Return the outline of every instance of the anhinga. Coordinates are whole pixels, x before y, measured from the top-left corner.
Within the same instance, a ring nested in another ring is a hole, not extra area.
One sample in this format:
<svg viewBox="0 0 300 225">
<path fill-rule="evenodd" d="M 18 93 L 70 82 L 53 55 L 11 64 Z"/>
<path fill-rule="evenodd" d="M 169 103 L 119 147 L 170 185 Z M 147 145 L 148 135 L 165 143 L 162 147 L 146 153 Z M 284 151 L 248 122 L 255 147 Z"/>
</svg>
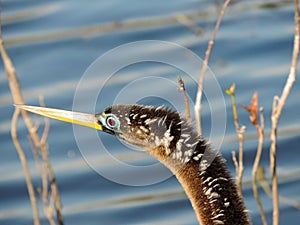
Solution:
<svg viewBox="0 0 300 225">
<path fill-rule="evenodd" d="M 116 105 L 108 107 L 104 112 L 96 114 L 88 114 L 48 108 L 22 105 L 17 105 L 19 108 L 48 117 L 93 128 L 114 135 L 128 143 L 146 151 L 155 157 L 172 171 L 182 185 L 193 206 L 200 224 L 205 225 L 214 225 L 218 224 L 229 225 L 246 225 L 251 223 L 243 202 L 237 191 L 236 185 L 231 178 L 224 159 L 208 145 L 202 137 L 199 137 L 190 124 L 177 113 L 163 107 L 153 107 L 137 105 Z M 208 158 L 212 158 L 210 164 Z"/>
</svg>

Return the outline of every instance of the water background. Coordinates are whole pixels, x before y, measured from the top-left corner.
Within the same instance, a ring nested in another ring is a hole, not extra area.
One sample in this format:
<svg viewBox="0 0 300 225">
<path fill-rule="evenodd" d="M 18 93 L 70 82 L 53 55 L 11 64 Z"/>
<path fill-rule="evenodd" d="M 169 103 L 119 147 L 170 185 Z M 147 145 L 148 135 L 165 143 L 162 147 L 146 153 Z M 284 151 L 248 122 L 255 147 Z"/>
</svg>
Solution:
<svg viewBox="0 0 300 225">
<path fill-rule="evenodd" d="M 150 40 L 159 40 L 173 42 L 189 49 L 203 59 L 206 48 L 221 6 L 221 1 L 190 0 L 160 1 L 122 1 L 118 0 L 106 1 L 10 1 L 2 1 L 3 35 L 7 48 L 16 68 L 26 103 L 38 105 L 38 97 L 43 96 L 47 106 L 72 110 L 73 99 L 79 82 L 89 65 L 99 56 L 120 45 L 135 41 Z M 152 224 L 197 225 L 196 217 L 190 204 L 177 180 L 173 177 L 152 185 L 142 186 L 128 186 L 111 181 L 96 173 L 82 155 L 74 137 L 72 125 L 52 120 L 48 141 L 50 149 L 50 158 L 54 169 L 61 194 L 64 215 L 66 224 L 78 225 L 83 224 L 102 224 L 106 225 L 125 224 Z M 268 155 L 271 107 L 273 96 L 280 94 L 289 71 L 293 41 L 294 26 L 292 1 L 234 1 L 227 11 L 217 38 L 210 61 L 210 66 L 223 91 L 235 82 L 237 86 L 237 103 L 249 104 L 254 90 L 259 92 L 259 105 L 264 107 L 266 139 L 261 165 L 266 168 L 266 176 L 270 176 L 268 170 L 269 160 Z M 0 66 L 0 151 L 0 224 L 32 224 L 31 209 L 22 168 L 10 136 L 10 123 L 14 108 L 2 62 Z M 300 186 L 299 149 L 300 139 L 299 102 L 300 88 L 298 80 L 290 94 L 280 120 L 278 147 L 278 166 L 280 195 L 300 202 Z M 117 72 L 117 78 L 107 82 L 104 93 L 97 100 L 97 111 L 101 111 L 113 101 L 119 91 L 132 81 L 147 76 L 160 76 L 175 82 L 180 71 L 161 64 L 153 63 L 141 63 Z M 250 124 L 247 113 L 239 107 L 240 122 L 246 126 L 244 193 L 245 201 L 254 224 L 261 224 L 258 208 L 253 197 L 250 181 L 251 170 L 257 145 L 255 128 Z M 157 163 L 154 159 L 140 151 L 130 151 L 109 135 L 99 134 L 114 157 L 131 165 L 149 165 Z M 227 111 L 226 135 L 221 150 L 229 165 L 230 171 L 234 173 L 231 151 L 238 148 L 233 123 L 229 96 L 225 96 Z M 27 155 L 35 187 L 39 187 L 41 183 L 27 139 L 27 131 L 22 120 L 18 124 L 19 138 Z M 86 154 L 94 159 L 104 171 L 120 172 L 101 157 L 101 150 L 91 142 L 87 134 L 81 137 L 90 151 Z M 299 224 L 300 211 L 281 202 L 281 224 Z M 87 92 L 81 96 L 83 100 L 89 98 L 89 90 L 95 90 L 107 74 L 102 74 L 100 70 L 98 75 L 87 81 Z M 197 36 L 193 30 L 177 21 L 178 15 L 187 15 L 201 30 Z M 259 189 L 269 223 L 272 217 L 272 202 L 262 189 Z M 204 106 L 203 119 L 204 135 L 210 135 L 210 113 Z M 150 86 L 155 92 L 166 96 L 172 92 L 159 83 Z M 165 102 L 160 98 L 151 97 L 141 99 L 140 103 L 158 105 Z M 195 100 L 196 88 L 192 83 L 187 82 L 186 86 L 191 98 Z M 136 174 L 136 179 L 154 179 L 157 174 Z M 145 87 L 141 86 L 135 90 L 137 94 L 142 96 Z M 135 49 L 141 55 L 145 54 L 145 49 Z M 31 116 L 35 121 L 42 122 L 39 116 Z M 154 49 L 151 51 L 163 53 L 163 49 Z M 124 173 L 124 177 L 133 178 L 130 174 Z M 42 217 L 43 224 L 47 224 L 46 218 Z M 180 103 L 182 95 L 178 94 Z"/>
</svg>

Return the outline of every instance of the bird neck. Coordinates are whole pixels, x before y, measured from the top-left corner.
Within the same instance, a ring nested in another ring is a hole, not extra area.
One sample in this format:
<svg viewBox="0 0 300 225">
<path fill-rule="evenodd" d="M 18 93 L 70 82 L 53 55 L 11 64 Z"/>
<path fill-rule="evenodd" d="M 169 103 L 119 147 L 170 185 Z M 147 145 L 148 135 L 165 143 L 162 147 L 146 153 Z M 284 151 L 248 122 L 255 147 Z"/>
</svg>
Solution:
<svg viewBox="0 0 300 225">
<path fill-rule="evenodd" d="M 236 186 L 232 180 L 224 160 L 220 154 L 210 149 L 211 148 L 200 139 L 199 143 L 194 151 L 194 154 L 188 162 L 183 163 L 175 157 L 170 157 L 166 155 L 163 147 L 158 147 L 162 149 L 153 149 L 150 153 L 164 164 L 174 173 L 186 192 L 196 213 L 200 224 L 210 225 L 223 224 L 223 225 L 240 224 L 246 225 L 251 224 L 242 199 L 238 194 Z M 205 158 L 197 158 L 200 152 L 205 152 Z M 209 161 L 212 161 L 209 166 Z"/>
</svg>

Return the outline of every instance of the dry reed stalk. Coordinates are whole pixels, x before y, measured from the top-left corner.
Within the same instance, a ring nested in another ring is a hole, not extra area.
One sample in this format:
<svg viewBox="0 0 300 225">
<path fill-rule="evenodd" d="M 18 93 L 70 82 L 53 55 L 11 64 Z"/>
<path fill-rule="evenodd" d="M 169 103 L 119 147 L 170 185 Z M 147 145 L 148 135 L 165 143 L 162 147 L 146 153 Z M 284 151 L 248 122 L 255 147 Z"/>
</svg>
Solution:
<svg viewBox="0 0 300 225">
<path fill-rule="evenodd" d="M 276 162 L 277 140 L 277 132 L 279 119 L 287 98 L 294 83 L 296 78 L 296 71 L 299 52 L 300 25 L 299 16 L 299 5 L 298 0 L 294 0 L 295 15 L 294 19 L 295 23 L 294 43 L 290 71 L 286 82 L 280 97 L 276 96 L 274 97 L 272 111 L 271 119 L 272 123 L 272 127 L 270 139 L 271 139 L 270 152 L 270 168 L 272 176 L 272 188 L 273 210 L 273 225 L 279 225 L 279 202 L 278 185 L 278 181 L 276 169 Z"/>
<path fill-rule="evenodd" d="M 31 203 L 33 214 L 33 221 L 34 225 L 40 225 L 39 211 L 38 208 L 37 201 L 34 188 L 31 177 L 30 172 L 25 153 L 18 139 L 17 134 L 17 122 L 19 118 L 20 113 L 20 109 L 16 109 L 13 115 L 11 125 L 11 134 L 13 142 L 18 153 L 18 155 L 22 165 L 26 181 L 27 187 L 28 192 Z"/>
<path fill-rule="evenodd" d="M 58 221 L 60 225 L 64 225 L 63 218 L 61 211 L 62 207 L 58 187 L 56 182 L 54 173 L 49 160 L 48 155 L 48 150 L 44 142 L 43 144 L 37 133 L 36 127 L 33 124 L 29 116 L 28 112 L 21 110 L 22 116 L 35 146 L 39 149 L 43 157 L 43 160 L 48 173 L 51 186 L 51 190 L 53 194 L 55 205 L 56 212 Z M 0 21 L 0 50 L 3 62 L 7 76 L 8 82 L 13 99 L 14 104 L 25 104 L 25 102 L 21 90 L 15 68 L 6 50 L 2 36 L 2 29 L 1 18 Z M 36 216 L 37 216 L 35 208 L 34 213 L 34 221 L 37 221 Z M 20 157 L 21 160 L 27 160 L 23 157 Z M 36 203 L 33 201 L 30 202 L 34 205 Z M 21 161 L 22 164 L 25 163 Z M 12 128 L 15 129 L 17 128 Z"/>
<path fill-rule="evenodd" d="M 199 135 L 202 135 L 201 116 L 201 105 L 203 90 L 203 85 L 205 76 L 208 66 L 208 64 L 211 53 L 214 43 L 216 36 L 220 26 L 222 20 L 225 13 L 226 9 L 230 3 L 231 0 L 226 0 L 223 5 L 219 15 L 219 17 L 216 24 L 208 45 L 205 55 L 205 59 L 204 59 L 202 68 L 200 74 L 198 89 L 196 98 L 195 111 L 196 122 L 197 126 L 197 130 Z"/>
<path fill-rule="evenodd" d="M 229 89 L 225 91 L 227 94 L 231 95 L 232 105 L 233 115 L 235 128 L 239 141 L 239 153 L 238 160 L 236 159 L 236 155 L 234 151 L 232 153 L 232 158 L 235 166 L 236 172 L 236 180 L 238 192 L 241 197 L 242 197 L 242 180 L 244 169 L 243 159 L 244 145 L 244 133 L 247 127 L 243 126 L 240 127 L 239 122 L 236 104 L 235 97 L 235 84 L 232 84 L 232 85 Z"/>
<path fill-rule="evenodd" d="M 263 148 L 264 138 L 264 123 L 263 108 L 260 108 L 260 125 L 256 124 L 257 133 L 258 137 L 258 144 L 257 151 L 254 163 L 252 169 L 252 187 L 254 196 L 258 205 L 262 221 L 263 225 L 267 225 L 267 221 L 263 207 L 258 193 L 257 182 L 257 172 L 259 167 L 259 163 L 261 158 Z"/>
<path fill-rule="evenodd" d="M 186 117 L 189 124 L 191 121 L 190 110 L 189 103 L 185 87 L 184 81 L 183 81 L 181 76 L 178 76 L 178 82 L 180 86 L 178 89 L 179 92 L 183 92 L 183 95 L 185 104 L 186 112 Z"/>
</svg>

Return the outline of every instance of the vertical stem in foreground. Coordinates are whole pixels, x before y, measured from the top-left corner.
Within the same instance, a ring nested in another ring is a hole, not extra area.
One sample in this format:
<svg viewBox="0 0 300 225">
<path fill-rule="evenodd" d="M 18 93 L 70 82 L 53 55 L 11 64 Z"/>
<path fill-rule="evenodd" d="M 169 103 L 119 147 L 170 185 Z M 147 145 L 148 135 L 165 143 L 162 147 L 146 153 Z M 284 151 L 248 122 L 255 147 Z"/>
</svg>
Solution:
<svg viewBox="0 0 300 225">
<path fill-rule="evenodd" d="M 235 97 L 235 84 L 231 84 L 233 85 L 229 89 L 225 91 L 227 94 L 231 95 L 232 102 L 232 106 L 234 121 L 235 128 L 239 141 L 239 159 L 237 162 L 236 156 L 234 151 L 232 152 L 232 156 L 236 170 L 236 180 L 238 192 L 241 198 L 242 198 L 242 179 L 244 170 L 243 159 L 244 136 L 244 131 L 245 133 L 246 127 L 244 126 L 240 127 L 238 117 L 236 104 Z"/>
<path fill-rule="evenodd" d="M 225 12 L 225 11 L 231 0 L 226 0 L 223 5 L 218 19 L 216 24 L 212 35 L 210 40 L 205 54 L 205 58 L 203 64 L 200 75 L 198 89 L 196 99 L 195 110 L 195 114 L 197 126 L 197 130 L 199 135 L 202 135 L 201 116 L 201 102 L 202 98 L 203 86 L 205 76 L 208 66 L 208 64 L 210 56 L 214 43 L 215 39 Z"/>
<path fill-rule="evenodd" d="M 259 197 L 257 185 L 257 172 L 259 167 L 259 163 L 260 161 L 263 148 L 264 136 L 264 123 L 263 110 L 261 107 L 260 112 L 260 125 L 256 124 L 256 126 L 258 137 L 258 144 L 257 151 L 255 159 L 252 170 L 252 187 L 254 196 L 258 205 L 262 221 L 263 225 L 267 225 L 267 220 L 264 211 L 261 201 Z"/>
<path fill-rule="evenodd" d="M 275 115 L 276 105 L 277 98 L 275 97 L 274 97 L 272 114 L 271 118 L 272 122 L 272 127 L 270 139 L 271 139 L 270 154 L 270 167 L 272 179 L 272 189 L 273 209 L 273 225 L 279 225 L 279 201 L 278 184 L 276 166 L 276 160 L 277 140 L 277 131 L 278 119 Z"/>
<path fill-rule="evenodd" d="M 178 82 L 180 86 L 178 89 L 179 92 L 183 92 L 183 95 L 185 104 L 186 112 L 186 117 L 189 124 L 191 121 L 190 110 L 189 103 L 185 87 L 184 81 L 183 81 L 181 76 L 178 76 Z"/>
<path fill-rule="evenodd" d="M 15 104 L 25 104 L 25 102 L 21 90 L 15 69 L 11 60 L 6 50 L 2 36 L 1 21 L 0 17 L 0 50 L 7 77 L 11 93 Z M 42 154 L 47 156 L 42 159 L 44 159 L 45 167 L 47 171 L 51 185 L 51 189 L 52 191 L 55 204 L 56 212 L 58 221 L 60 225 L 64 225 L 63 218 L 61 211 L 62 211 L 62 207 L 58 187 L 56 182 L 54 173 L 48 158 L 48 153 Z M 21 112 L 25 123 L 32 139 L 36 147 L 40 149 L 41 152 L 46 152 L 48 151 L 44 143 L 42 143 L 40 137 L 39 137 L 35 128 L 27 112 L 23 110 Z M 34 204 L 34 202 L 31 203 Z"/>
<path fill-rule="evenodd" d="M 28 166 L 26 157 L 21 145 L 18 140 L 17 133 L 17 127 L 16 129 L 18 117 L 19 119 L 20 110 L 18 109 L 19 110 L 15 111 L 12 119 L 11 128 L 11 133 L 12 139 L 17 151 L 24 171 L 27 187 L 28 192 L 32 207 L 33 213 L 33 217 L 34 225 L 39 225 L 40 221 L 38 207 L 34 189 L 31 178 L 30 173 L 29 167 Z M 16 81 L 11 77 L 7 73 L 15 74 L 15 71 L 11 61 L 10 60 L 7 54 L 2 37 L 2 33 L 1 14 L 0 17 L 0 51 L 3 61 L 4 66 L 8 76 L 9 83 Z M 17 81 L 14 85 L 10 85 L 11 91 L 17 91 L 19 88 L 19 84 Z M 21 96 L 13 96 L 14 100 L 18 102 L 22 102 L 23 100 Z"/>
<path fill-rule="evenodd" d="M 23 169 L 26 181 L 28 193 L 30 199 L 33 212 L 33 219 L 34 225 L 40 225 L 39 210 L 38 211 L 37 201 L 34 189 L 31 178 L 29 167 L 27 163 L 26 157 L 24 152 L 19 141 L 18 142 L 17 131 L 17 123 L 20 113 L 20 109 L 16 109 L 14 113 L 12 118 L 11 129 L 11 133 L 12 139 L 18 153 Z"/>
<path fill-rule="evenodd" d="M 271 118 L 272 122 L 271 138 L 270 155 L 270 166 L 272 177 L 272 187 L 273 209 L 273 225 L 279 225 L 279 205 L 278 184 L 276 170 L 276 161 L 277 139 L 277 130 L 279 119 L 287 98 L 294 83 L 296 78 L 296 70 L 299 52 L 299 40 L 300 36 L 299 19 L 299 6 L 298 0 L 294 0 L 295 16 L 295 31 L 294 40 L 293 53 L 291 62 L 290 71 L 286 83 L 279 99 L 276 95 L 274 98 Z"/>
</svg>

